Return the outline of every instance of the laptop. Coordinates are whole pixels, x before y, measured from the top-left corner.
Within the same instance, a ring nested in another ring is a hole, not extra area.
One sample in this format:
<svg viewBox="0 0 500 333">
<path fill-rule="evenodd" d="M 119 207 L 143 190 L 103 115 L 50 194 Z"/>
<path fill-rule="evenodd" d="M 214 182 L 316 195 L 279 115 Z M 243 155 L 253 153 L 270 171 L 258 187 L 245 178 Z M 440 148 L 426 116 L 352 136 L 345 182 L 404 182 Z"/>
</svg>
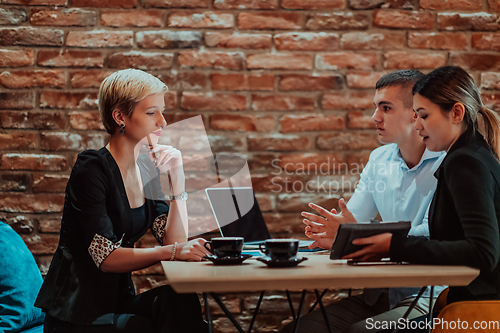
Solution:
<svg viewBox="0 0 500 333">
<path fill-rule="evenodd" d="M 207 188 L 205 191 L 219 230 L 222 237 L 244 237 L 245 243 L 259 243 L 271 238 L 253 191 L 252 187 L 226 187 L 224 188 Z"/>
<path fill-rule="evenodd" d="M 205 191 L 219 230 L 222 237 L 243 237 L 245 241 L 244 244 L 244 249 L 249 250 L 254 249 L 258 249 L 260 244 L 264 243 L 266 239 L 271 238 L 258 203 L 254 195 L 252 187 L 225 187 L 223 188 L 207 188 Z M 314 241 L 301 241 L 299 243 L 299 247 L 304 248 Z"/>
</svg>

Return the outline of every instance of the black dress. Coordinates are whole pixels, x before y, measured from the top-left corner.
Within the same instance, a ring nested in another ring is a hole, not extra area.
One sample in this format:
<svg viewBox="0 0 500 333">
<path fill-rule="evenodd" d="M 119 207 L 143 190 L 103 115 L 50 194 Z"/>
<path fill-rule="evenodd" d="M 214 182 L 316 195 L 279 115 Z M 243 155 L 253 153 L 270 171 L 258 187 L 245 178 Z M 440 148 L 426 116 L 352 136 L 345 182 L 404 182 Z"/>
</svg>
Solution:
<svg viewBox="0 0 500 333">
<path fill-rule="evenodd" d="M 71 328 L 72 332 L 132 332 L 128 329 L 139 322 L 141 327 L 147 327 L 149 321 L 155 332 L 202 332 L 204 328 L 199 301 L 195 294 L 177 294 L 168 286 L 157 288 L 136 296 L 130 273 L 106 273 L 100 270 L 101 263 L 117 247 L 133 247 L 135 242 L 150 229 L 160 244 L 162 243 L 169 208 L 165 201 L 159 178 L 159 173 L 146 156 L 138 159 L 146 199 L 142 211 L 145 221 L 135 223 L 118 166 L 110 153 L 105 147 L 98 151 L 90 150 L 79 154 L 66 189 L 59 244 L 35 304 L 47 314 L 45 328 L 47 332 L 62 332 Z"/>
</svg>

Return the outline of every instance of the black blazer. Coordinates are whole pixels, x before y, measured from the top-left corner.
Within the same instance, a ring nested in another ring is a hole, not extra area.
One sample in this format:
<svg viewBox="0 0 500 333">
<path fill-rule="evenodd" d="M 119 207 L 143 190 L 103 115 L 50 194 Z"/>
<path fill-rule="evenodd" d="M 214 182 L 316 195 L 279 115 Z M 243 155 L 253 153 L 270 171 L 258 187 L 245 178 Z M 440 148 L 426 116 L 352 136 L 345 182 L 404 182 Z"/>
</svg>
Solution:
<svg viewBox="0 0 500 333">
<path fill-rule="evenodd" d="M 145 185 L 146 207 L 146 225 L 139 234 L 132 235 L 132 225 L 131 210 L 118 166 L 110 153 L 105 147 L 97 151 L 91 150 L 80 153 L 74 166 L 66 189 L 59 244 L 35 304 L 48 314 L 61 320 L 81 325 L 98 324 L 111 324 L 120 300 L 135 295 L 130 273 L 106 273 L 100 270 L 89 253 L 89 247 L 96 235 L 102 236 L 116 245 L 124 247 L 133 247 L 135 242 L 152 226 L 155 218 L 168 212 L 168 207 L 164 200 L 164 196 L 158 178 L 158 171 L 147 158 L 139 158 L 138 162 L 141 170 L 141 176 Z"/>
<path fill-rule="evenodd" d="M 391 259 L 397 261 L 407 261 L 420 264 L 464 265 L 480 269 L 480 275 L 466 287 L 449 287 L 448 302 L 467 300 L 488 300 L 500 299 L 500 267 L 499 263 L 500 253 L 500 164 L 491 152 L 481 134 L 466 132 L 452 146 L 435 175 L 438 180 L 437 187 L 430 207 L 429 218 L 430 240 L 423 237 L 393 237 L 390 249 Z"/>
</svg>

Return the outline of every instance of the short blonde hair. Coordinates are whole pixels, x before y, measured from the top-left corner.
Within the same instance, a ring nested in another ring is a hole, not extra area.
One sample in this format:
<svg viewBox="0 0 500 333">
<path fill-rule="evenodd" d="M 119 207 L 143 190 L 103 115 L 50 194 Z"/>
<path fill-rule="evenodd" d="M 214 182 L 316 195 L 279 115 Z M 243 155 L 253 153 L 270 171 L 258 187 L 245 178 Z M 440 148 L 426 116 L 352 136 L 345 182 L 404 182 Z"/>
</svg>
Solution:
<svg viewBox="0 0 500 333">
<path fill-rule="evenodd" d="M 132 114 L 135 107 L 142 99 L 151 94 L 158 93 L 166 93 L 169 89 L 162 81 L 150 74 L 140 70 L 134 69 L 126 69 L 115 72 L 109 76 L 101 83 L 98 96 L 99 110 L 104 127 L 108 133 L 113 134 L 116 130 L 118 126 L 112 117 L 113 110 L 118 109 L 124 114 L 128 116 Z"/>
</svg>

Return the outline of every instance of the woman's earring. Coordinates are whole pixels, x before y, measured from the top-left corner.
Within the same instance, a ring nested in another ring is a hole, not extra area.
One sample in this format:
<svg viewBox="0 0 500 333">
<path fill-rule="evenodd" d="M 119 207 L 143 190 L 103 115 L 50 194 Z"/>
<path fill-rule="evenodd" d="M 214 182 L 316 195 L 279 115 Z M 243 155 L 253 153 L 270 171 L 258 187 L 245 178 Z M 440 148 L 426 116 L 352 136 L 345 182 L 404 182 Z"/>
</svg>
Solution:
<svg viewBox="0 0 500 333">
<path fill-rule="evenodd" d="M 125 126 L 123 123 L 121 124 L 120 125 L 119 133 L 121 134 L 124 134 L 125 130 Z"/>
</svg>

